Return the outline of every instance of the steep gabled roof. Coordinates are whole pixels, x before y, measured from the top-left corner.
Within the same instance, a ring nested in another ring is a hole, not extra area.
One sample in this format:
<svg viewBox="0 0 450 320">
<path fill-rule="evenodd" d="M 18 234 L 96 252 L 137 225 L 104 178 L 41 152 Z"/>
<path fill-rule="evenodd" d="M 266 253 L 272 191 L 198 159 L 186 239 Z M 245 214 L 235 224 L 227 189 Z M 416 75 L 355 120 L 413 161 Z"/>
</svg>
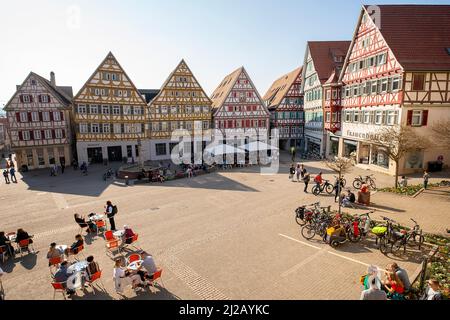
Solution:
<svg viewBox="0 0 450 320">
<path fill-rule="evenodd" d="M 223 103 L 229 94 L 237 80 L 239 76 L 245 68 L 241 67 L 231 73 L 224 78 L 219 85 L 214 91 L 211 97 L 212 104 L 212 108 L 215 109 L 219 108 Z"/>
<path fill-rule="evenodd" d="M 7 103 L 3 109 L 3 110 L 7 111 L 10 104 L 18 92 L 31 76 L 35 77 L 37 81 L 38 81 L 50 92 L 56 97 L 60 103 L 66 107 L 68 107 L 72 104 L 73 95 L 72 86 L 53 86 L 50 81 L 39 75 L 33 72 L 30 72 L 21 85 L 16 85 L 16 91 Z"/>
<path fill-rule="evenodd" d="M 263 97 L 263 100 L 267 103 L 267 107 L 269 108 L 278 106 L 282 101 L 285 96 L 288 92 L 292 85 L 301 73 L 302 71 L 302 67 L 300 67 L 284 75 L 275 81 Z"/>
<path fill-rule="evenodd" d="M 394 54 L 395 57 L 405 70 L 420 71 L 450 70 L 450 54 L 446 51 L 450 46 L 450 5 L 378 5 L 379 9 L 380 17 L 379 21 L 381 34 Z M 364 6 L 362 12 L 365 12 L 369 6 Z"/>
<path fill-rule="evenodd" d="M 343 65 L 345 56 L 352 41 L 309 41 L 308 45 L 315 69 L 322 84 L 326 82 L 335 71 L 337 67 Z M 335 62 L 332 55 L 337 55 L 342 56 L 342 62 Z"/>
</svg>

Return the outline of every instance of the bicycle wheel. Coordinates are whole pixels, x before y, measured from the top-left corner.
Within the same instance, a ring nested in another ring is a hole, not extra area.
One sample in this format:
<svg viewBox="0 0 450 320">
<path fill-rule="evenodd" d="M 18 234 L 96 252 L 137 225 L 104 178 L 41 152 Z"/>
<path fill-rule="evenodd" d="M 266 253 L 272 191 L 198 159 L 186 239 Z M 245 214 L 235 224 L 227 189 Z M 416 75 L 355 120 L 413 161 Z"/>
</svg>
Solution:
<svg viewBox="0 0 450 320">
<path fill-rule="evenodd" d="M 301 226 L 304 226 L 306 223 L 306 221 L 300 218 L 299 214 L 297 213 L 296 212 L 295 219 L 297 224 Z"/>
<path fill-rule="evenodd" d="M 353 187 L 356 189 L 360 189 L 361 187 L 361 181 L 359 179 L 355 179 L 353 182 Z"/>
<path fill-rule="evenodd" d="M 373 179 L 369 179 L 369 184 L 371 188 L 371 189 L 376 190 L 376 184 L 374 180 Z"/>
<path fill-rule="evenodd" d="M 404 253 L 406 251 L 406 247 L 404 241 L 402 240 L 398 240 L 393 243 L 392 242 L 391 248 L 391 252 L 395 255 L 399 253 L 402 248 L 404 249 Z"/>
<path fill-rule="evenodd" d="M 359 229 L 359 234 L 357 235 L 355 235 L 354 231 L 353 226 L 349 228 L 349 231 L 347 235 L 349 240 L 354 243 L 359 242 L 361 239 L 363 230 Z"/>
<path fill-rule="evenodd" d="M 312 239 L 315 236 L 316 232 L 315 227 L 312 225 L 306 225 L 302 227 L 301 233 L 304 238 L 308 240 Z"/>
<path fill-rule="evenodd" d="M 320 193 L 320 188 L 316 186 L 315 185 L 312 189 L 312 193 L 316 196 L 318 196 Z"/>
<path fill-rule="evenodd" d="M 384 253 L 382 254 L 387 254 L 388 250 L 388 241 L 386 237 L 383 237 L 379 239 L 379 248 L 380 252 Z"/>
<path fill-rule="evenodd" d="M 332 194 L 334 191 L 334 186 L 330 184 L 329 184 L 325 187 L 325 190 L 328 194 Z"/>
</svg>

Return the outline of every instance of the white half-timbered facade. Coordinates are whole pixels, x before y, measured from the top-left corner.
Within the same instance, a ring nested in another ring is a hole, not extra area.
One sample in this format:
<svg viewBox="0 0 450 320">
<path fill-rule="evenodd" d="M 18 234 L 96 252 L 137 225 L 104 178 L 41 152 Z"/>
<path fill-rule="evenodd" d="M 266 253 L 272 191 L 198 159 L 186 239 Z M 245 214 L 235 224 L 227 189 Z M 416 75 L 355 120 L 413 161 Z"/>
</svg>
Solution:
<svg viewBox="0 0 450 320">
<path fill-rule="evenodd" d="M 253 136 L 257 135 L 260 141 L 268 141 L 270 121 L 270 114 L 252 81 L 243 66 L 225 77 L 213 93 L 211 97 L 213 109 L 213 114 L 214 128 L 221 131 L 224 138 L 228 141 L 233 141 L 237 139 L 242 139 L 241 135 L 247 132 L 253 133 Z"/>
<path fill-rule="evenodd" d="M 280 149 L 288 150 L 291 147 L 301 147 L 303 140 L 304 123 L 303 104 L 303 95 L 301 95 L 301 82 L 302 66 L 281 77 L 275 81 L 264 96 L 263 99 L 270 112 L 270 129 L 275 128 L 279 130 L 279 141 Z"/>
<path fill-rule="evenodd" d="M 15 153 L 17 164 L 19 170 L 30 170 L 49 167 L 55 164 L 68 165 L 72 161 L 70 113 L 71 111 L 72 87 L 56 86 L 55 76 L 52 71 L 50 81 L 36 74 L 31 72 L 22 84 L 17 86 L 17 90 L 5 107 L 8 121 L 8 131 L 12 152 Z"/>
<path fill-rule="evenodd" d="M 342 97 L 343 112 L 342 117 L 342 137 L 340 149 L 341 155 L 348 156 L 352 153 L 356 153 L 358 163 L 376 170 L 392 174 L 395 174 L 395 163 L 389 159 L 383 147 L 371 143 L 371 137 L 384 126 L 413 126 L 418 133 L 429 135 L 432 124 L 440 119 L 450 118 L 450 52 L 448 40 L 450 36 L 450 6 L 430 6 L 426 5 L 412 6 L 384 6 L 364 6 L 361 11 L 354 37 L 346 59 L 344 70 L 340 80 L 343 86 Z M 426 169 L 428 161 L 436 161 L 440 155 L 450 160 L 450 151 L 431 149 L 419 150 L 406 156 L 400 164 L 399 173 L 403 174 Z"/>
<path fill-rule="evenodd" d="M 146 138 L 146 103 L 145 99 L 135 86 L 112 53 L 110 52 L 80 90 L 73 100 L 73 108 L 77 146 L 77 154 L 79 163 L 101 163 L 107 161 L 117 161 L 132 162 L 137 161 L 140 156 L 139 150 L 145 159 L 149 159 L 145 154 L 146 150 L 139 145 Z"/>
</svg>

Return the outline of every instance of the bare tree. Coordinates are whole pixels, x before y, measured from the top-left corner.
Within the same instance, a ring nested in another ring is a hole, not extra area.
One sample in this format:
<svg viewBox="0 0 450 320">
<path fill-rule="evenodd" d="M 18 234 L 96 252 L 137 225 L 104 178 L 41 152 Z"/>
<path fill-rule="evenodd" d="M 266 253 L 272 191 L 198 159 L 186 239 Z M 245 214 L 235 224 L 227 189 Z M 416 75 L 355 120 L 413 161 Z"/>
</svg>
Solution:
<svg viewBox="0 0 450 320">
<path fill-rule="evenodd" d="M 395 171 L 395 188 L 398 188 L 398 178 L 399 164 L 402 158 L 411 152 L 425 149 L 431 146 L 431 142 L 426 138 L 418 134 L 410 127 L 404 126 L 396 127 L 384 127 L 377 132 L 371 139 L 374 144 L 379 145 L 380 149 L 384 150 L 390 159 L 395 162 L 396 166 Z"/>
<path fill-rule="evenodd" d="M 343 175 L 349 172 L 351 168 L 355 165 L 355 163 L 354 159 L 350 158 L 342 157 L 335 157 L 333 158 L 324 160 L 324 164 L 330 169 L 336 173 L 338 174 L 338 179 L 339 179 L 336 187 L 338 188 L 338 194 L 340 195 L 342 190 L 341 189 L 341 180 L 343 179 Z M 339 214 L 341 214 L 341 203 L 340 198 L 338 202 L 339 204 Z"/>
<path fill-rule="evenodd" d="M 435 122 L 432 127 L 432 137 L 434 142 L 437 146 L 442 147 L 447 149 L 450 148 L 450 119 L 446 120 L 443 120 Z"/>
</svg>

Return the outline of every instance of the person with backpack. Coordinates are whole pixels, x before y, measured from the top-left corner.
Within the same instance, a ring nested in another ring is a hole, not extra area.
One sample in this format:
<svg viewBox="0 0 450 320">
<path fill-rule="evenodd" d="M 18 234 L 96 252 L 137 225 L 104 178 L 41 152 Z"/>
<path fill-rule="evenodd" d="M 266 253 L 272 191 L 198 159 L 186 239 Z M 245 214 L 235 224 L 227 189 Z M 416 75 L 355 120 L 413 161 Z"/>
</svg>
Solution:
<svg viewBox="0 0 450 320">
<path fill-rule="evenodd" d="M 111 201 L 107 201 L 106 205 L 106 209 L 105 213 L 109 219 L 110 225 L 110 227 L 112 231 L 116 231 L 114 217 L 117 213 L 117 206 L 113 205 L 112 205 Z"/>
</svg>

